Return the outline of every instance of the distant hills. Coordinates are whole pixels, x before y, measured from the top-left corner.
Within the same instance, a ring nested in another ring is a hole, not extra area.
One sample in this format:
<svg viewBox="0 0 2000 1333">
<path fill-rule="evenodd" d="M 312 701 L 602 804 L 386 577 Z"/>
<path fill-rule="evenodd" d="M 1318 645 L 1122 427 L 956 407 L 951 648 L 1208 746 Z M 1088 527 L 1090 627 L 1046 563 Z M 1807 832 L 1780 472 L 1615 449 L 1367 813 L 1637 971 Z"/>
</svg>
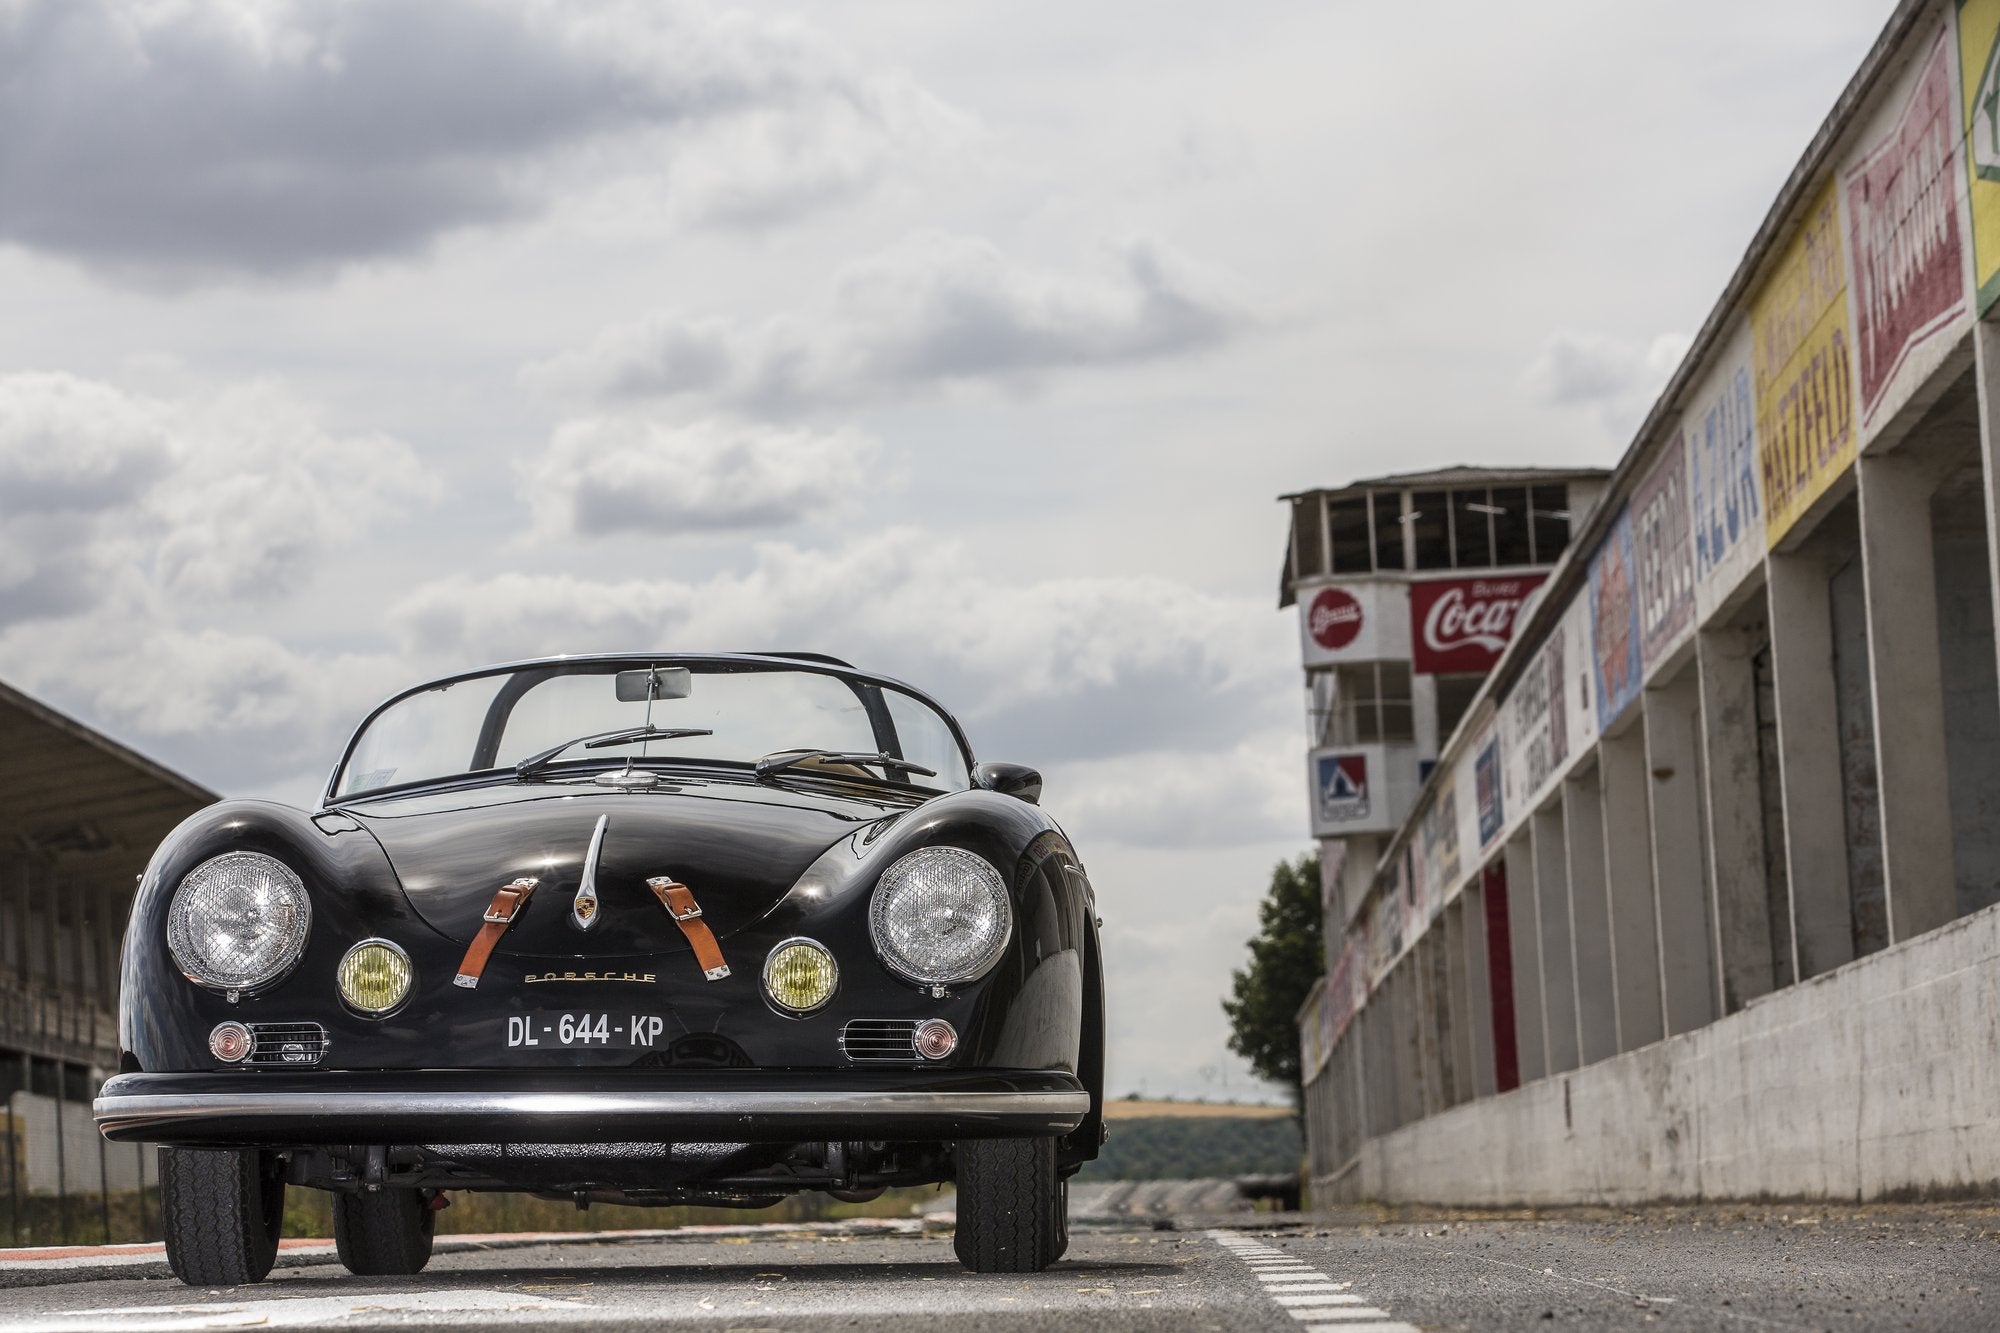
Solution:
<svg viewBox="0 0 2000 1333">
<path fill-rule="evenodd" d="M 1098 1181 L 1227 1178 L 1249 1175 L 1293 1175 L 1299 1170 L 1303 1147 L 1298 1125 L 1286 1107 L 1218 1106 L 1213 1104 L 1171 1103 L 1167 1114 L 1150 1113 L 1159 1103 L 1110 1103 L 1106 1103 L 1109 1136 L 1098 1158 L 1084 1166 L 1075 1179 L 1084 1182 Z M 1148 1107 L 1148 1113 L 1120 1115 L 1120 1107 Z"/>
</svg>

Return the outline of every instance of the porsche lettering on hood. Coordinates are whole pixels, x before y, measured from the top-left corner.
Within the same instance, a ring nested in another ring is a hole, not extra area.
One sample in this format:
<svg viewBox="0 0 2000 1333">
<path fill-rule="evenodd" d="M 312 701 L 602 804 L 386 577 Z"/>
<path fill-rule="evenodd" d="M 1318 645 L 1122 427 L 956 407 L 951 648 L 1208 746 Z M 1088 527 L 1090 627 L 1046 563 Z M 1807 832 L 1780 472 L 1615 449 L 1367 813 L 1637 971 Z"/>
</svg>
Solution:
<svg viewBox="0 0 2000 1333">
<path fill-rule="evenodd" d="M 688 941 L 646 883 L 667 874 L 692 887 L 712 932 L 723 939 L 767 913 L 820 854 L 880 810 L 854 801 L 747 800 L 741 787 L 705 798 L 685 790 L 666 800 L 652 794 L 512 786 L 465 791 L 452 801 L 382 801 L 348 808 L 384 848 L 413 907 L 432 927 L 462 944 L 477 934 L 496 887 L 521 877 L 538 879 L 536 897 L 512 925 L 498 951 L 507 956 L 542 959 L 687 952 Z M 576 906 L 587 872 L 594 869 L 589 930 L 579 932 Z"/>
</svg>

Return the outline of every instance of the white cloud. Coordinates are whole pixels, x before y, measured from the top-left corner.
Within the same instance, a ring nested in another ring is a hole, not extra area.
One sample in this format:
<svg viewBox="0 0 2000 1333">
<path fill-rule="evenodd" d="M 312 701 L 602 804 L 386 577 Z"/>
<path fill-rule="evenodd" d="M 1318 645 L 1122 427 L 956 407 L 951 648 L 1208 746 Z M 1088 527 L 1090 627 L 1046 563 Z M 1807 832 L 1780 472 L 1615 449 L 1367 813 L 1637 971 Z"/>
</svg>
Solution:
<svg viewBox="0 0 2000 1333">
<path fill-rule="evenodd" d="M 1554 407 L 1589 410 L 1597 415 L 1615 445 L 1624 446 L 1692 344 L 1688 336 L 1675 333 L 1662 334 L 1641 345 L 1604 333 L 1557 331 L 1546 340 L 1526 372 L 1526 384 L 1540 401 Z"/>
<path fill-rule="evenodd" d="M 259 600 L 288 592 L 313 573 L 319 557 L 429 492 L 433 482 L 406 446 L 380 435 L 331 435 L 305 409 L 275 385 L 254 383 L 183 399 L 151 398 L 64 373 L 0 375 L 0 625 L 81 613 L 115 601 L 129 605 L 163 599 L 190 607 L 220 599 Z"/>
<path fill-rule="evenodd" d="M 539 213 L 571 159 L 598 173 L 658 175 L 698 132 L 754 114 L 766 150 L 740 180 L 713 151 L 690 163 L 701 207 L 777 220 L 858 191 L 893 162 L 899 137 L 926 144 L 952 116 L 902 75 L 871 75 L 810 29 L 756 12 L 665 0 L 428 0 L 417 6 L 386 0 L 263 0 L 255 4 L 188 4 L 138 0 L 20 0 L 0 26 L 0 237 L 152 283 L 183 283 L 227 274 L 315 272 L 353 259 L 416 252 L 444 230 Z"/>
<path fill-rule="evenodd" d="M 726 651 L 813 647 L 918 684 L 937 695 L 965 721 L 982 753 L 1049 764 L 1082 757 L 1106 758 L 1151 750 L 1227 750 L 1294 703 L 1285 624 L 1261 605 L 1216 597 L 1167 579 L 1082 578 L 1010 583 L 983 571 L 965 548 L 923 532 L 901 528 L 828 552 L 775 544 L 759 546 L 753 566 L 693 583 L 655 577 L 601 581 L 558 575 L 457 576 L 420 587 L 390 608 L 387 622 L 409 652 L 456 666 L 565 652 L 647 650 L 665 646 Z"/>
<path fill-rule="evenodd" d="M 565 423 L 556 431 L 547 450 L 523 471 L 524 494 L 536 515 L 537 530 L 549 536 L 595 536 L 633 532 L 667 539 L 690 532 L 734 532 L 790 526 L 811 517 L 839 513 L 858 490 L 879 488 L 878 444 L 858 431 L 786 430 L 749 422 L 712 418 L 684 425 L 671 425 L 630 417 L 599 416 Z"/>
<path fill-rule="evenodd" d="M 1088 276 L 1052 272 L 1011 259 L 988 239 L 924 233 L 835 274 L 827 308 L 815 315 L 785 314 L 752 325 L 666 312 L 605 330 L 580 350 L 563 353 L 528 369 L 529 380 L 546 388 L 616 399 L 693 396 L 741 408 L 773 412 L 816 403 L 855 401 L 923 386 L 975 380 L 1026 382 L 1073 367 L 1158 360 L 1214 347 L 1241 332 L 1251 319 L 1218 281 L 1160 242 L 1136 239 L 1107 247 L 1105 272 Z"/>
</svg>

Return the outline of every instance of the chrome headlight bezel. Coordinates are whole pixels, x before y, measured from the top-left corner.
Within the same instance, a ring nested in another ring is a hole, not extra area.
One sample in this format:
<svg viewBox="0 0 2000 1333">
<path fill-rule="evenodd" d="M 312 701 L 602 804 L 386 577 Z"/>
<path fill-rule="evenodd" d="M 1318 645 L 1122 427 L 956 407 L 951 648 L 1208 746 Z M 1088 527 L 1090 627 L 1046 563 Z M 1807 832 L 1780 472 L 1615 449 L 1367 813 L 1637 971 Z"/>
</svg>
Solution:
<svg viewBox="0 0 2000 1333">
<path fill-rule="evenodd" d="M 838 960 L 831 950 L 819 940 L 803 936 L 792 936 L 780 941 L 769 950 L 760 973 L 761 989 L 766 1000 L 775 1010 L 789 1017 L 803 1017 L 823 1010 L 840 991 L 840 971 Z M 819 955 L 830 974 L 826 992 L 817 1002 L 803 1007 L 794 1006 L 776 994 L 775 975 L 782 955 L 795 948 L 809 949 Z"/>
<path fill-rule="evenodd" d="M 402 1009 L 416 990 L 416 976 L 414 964 L 407 950 L 394 941 L 381 937 L 369 937 L 357 942 L 344 953 L 335 970 L 335 993 L 350 1011 L 366 1018 L 379 1019 L 389 1017 Z M 399 959 L 404 971 L 404 985 L 402 991 L 388 1004 L 378 1008 L 361 1004 L 348 994 L 346 984 L 348 970 L 353 961 L 365 949 L 380 949 Z"/>
<path fill-rule="evenodd" d="M 894 861 L 879 877 L 869 906 L 869 933 L 876 955 L 888 972 L 924 989 L 970 984 L 989 974 L 1005 954 L 1013 933 L 1013 906 L 1005 879 L 988 860 L 966 849 L 948 844 L 937 844 L 912 851 Z M 965 904 L 990 913 L 983 947 L 949 963 L 915 957 L 896 937 L 898 923 L 895 916 L 924 910 L 920 897 L 926 886 L 916 879 L 924 873 L 952 875 L 957 882 L 949 887 L 968 891 Z"/>
<path fill-rule="evenodd" d="M 166 943 L 175 965 L 191 983 L 232 996 L 264 990 L 286 979 L 303 957 L 311 935 L 312 901 L 299 875 L 282 860 L 260 852 L 233 851 L 210 858 L 184 874 L 176 886 L 167 912 Z M 263 888 L 274 892 L 288 918 L 280 926 L 277 947 L 267 956 L 230 974 L 219 968 L 201 949 L 195 934 L 196 898 L 222 876 L 247 870 L 262 872 L 266 878 Z"/>
</svg>

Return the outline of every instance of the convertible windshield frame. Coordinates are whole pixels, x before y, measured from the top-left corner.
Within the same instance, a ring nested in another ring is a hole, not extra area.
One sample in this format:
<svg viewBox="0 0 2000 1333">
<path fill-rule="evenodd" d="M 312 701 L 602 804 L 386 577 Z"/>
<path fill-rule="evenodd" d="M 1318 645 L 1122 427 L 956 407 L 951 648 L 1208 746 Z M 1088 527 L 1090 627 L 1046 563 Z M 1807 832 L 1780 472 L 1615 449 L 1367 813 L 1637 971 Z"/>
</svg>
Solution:
<svg viewBox="0 0 2000 1333">
<path fill-rule="evenodd" d="M 321 807 L 326 809 L 429 788 L 517 779 L 512 765 L 493 762 L 512 707 L 535 685 L 565 674 L 613 674 L 616 670 L 663 666 L 686 667 L 698 673 L 795 673 L 828 676 L 845 683 L 859 698 L 878 737 L 895 738 L 895 724 L 883 699 L 884 689 L 906 695 L 930 709 L 946 726 L 969 774 L 977 763 L 958 719 L 931 695 L 899 679 L 856 669 L 832 658 L 815 655 L 729 653 L 711 654 L 664 653 L 650 654 L 617 653 L 547 657 L 486 666 L 433 679 L 391 695 L 369 711 L 351 733 L 327 781 Z M 339 787 L 361 740 L 382 714 L 411 698 L 478 679 L 511 675 L 515 680 L 497 690 L 482 725 L 474 756 L 486 765 L 339 795 Z M 746 776 L 753 775 L 754 763 L 703 757 L 656 757 L 637 761 L 652 766 L 686 767 Z M 555 768 L 626 764 L 625 755 L 598 759 L 579 759 Z M 868 783 L 930 795 L 944 790 L 913 783 Z"/>
</svg>

